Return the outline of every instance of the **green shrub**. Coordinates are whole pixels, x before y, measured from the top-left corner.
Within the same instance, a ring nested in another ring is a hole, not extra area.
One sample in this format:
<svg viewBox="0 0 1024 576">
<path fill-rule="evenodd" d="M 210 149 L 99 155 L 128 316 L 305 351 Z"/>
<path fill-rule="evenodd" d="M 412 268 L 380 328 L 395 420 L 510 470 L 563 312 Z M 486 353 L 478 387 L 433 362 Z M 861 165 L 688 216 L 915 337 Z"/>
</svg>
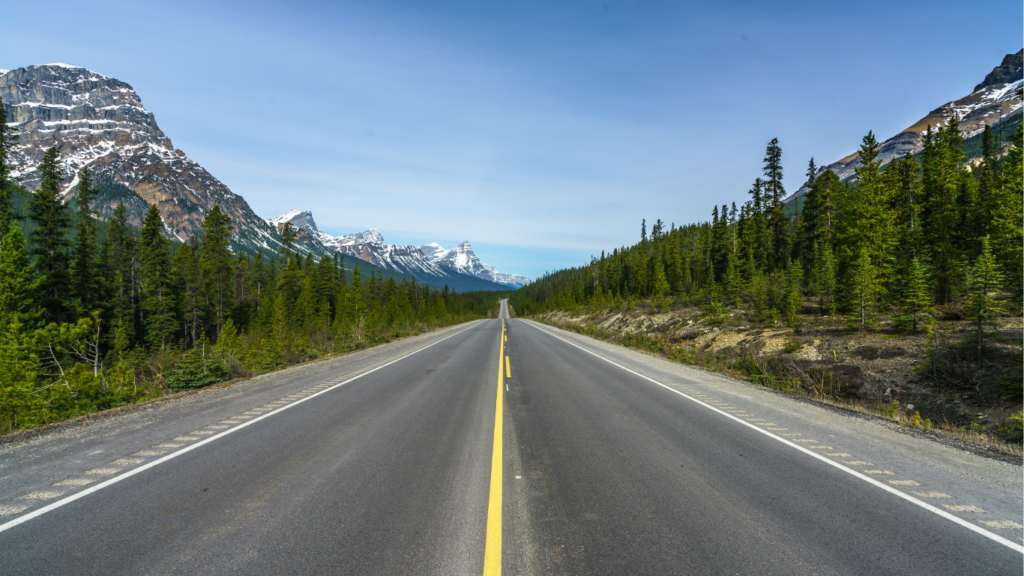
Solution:
<svg viewBox="0 0 1024 576">
<path fill-rule="evenodd" d="M 803 343 L 797 340 L 789 339 L 787 337 L 783 348 L 783 352 L 788 354 L 796 352 L 800 350 L 804 347 Z"/>
<path fill-rule="evenodd" d="M 170 389 L 176 391 L 199 388 L 222 382 L 228 378 L 228 372 L 213 356 L 211 347 L 203 338 L 193 349 L 189 350 L 168 375 L 167 382 Z"/>
<path fill-rule="evenodd" d="M 1009 417 L 1006 424 L 998 428 L 999 433 L 1009 442 L 1021 444 L 1024 440 L 1024 411 L 1020 411 Z"/>
</svg>

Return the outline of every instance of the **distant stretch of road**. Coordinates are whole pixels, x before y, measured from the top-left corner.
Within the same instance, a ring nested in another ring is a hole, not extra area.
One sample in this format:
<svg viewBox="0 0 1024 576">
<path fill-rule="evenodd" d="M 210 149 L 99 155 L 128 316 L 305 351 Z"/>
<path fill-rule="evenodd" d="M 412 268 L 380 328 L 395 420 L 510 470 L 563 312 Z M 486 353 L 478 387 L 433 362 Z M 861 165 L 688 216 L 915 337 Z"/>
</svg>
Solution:
<svg viewBox="0 0 1024 576">
<path fill-rule="evenodd" d="M 652 574 L 1015 574 L 1024 572 L 1021 466 L 987 459 L 737 382 L 528 321 L 509 318 L 503 303 L 501 318 L 480 321 L 307 366 L 0 444 L 0 575 L 153 574 Z"/>
</svg>

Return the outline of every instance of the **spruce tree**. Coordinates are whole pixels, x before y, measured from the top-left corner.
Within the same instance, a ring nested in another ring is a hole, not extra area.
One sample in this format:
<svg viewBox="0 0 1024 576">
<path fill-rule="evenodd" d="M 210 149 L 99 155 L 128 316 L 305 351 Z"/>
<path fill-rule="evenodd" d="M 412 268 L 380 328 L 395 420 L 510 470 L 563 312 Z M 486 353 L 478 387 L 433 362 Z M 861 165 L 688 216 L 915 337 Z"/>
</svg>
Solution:
<svg viewBox="0 0 1024 576">
<path fill-rule="evenodd" d="M 59 153 L 54 146 L 46 151 L 38 169 L 40 176 L 40 186 L 29 201 L 29 216 L 37 226 L 31 235 L 32 250 L 37 272 L 45 277 L 40 286 L 40 294 L 47 322 L 61 323 L 69 319 L 67 304 L 70 294 L 69 262 L 67 233 L 72 223 L 61 195 L 62 183 L 65 177 L 59 161 Z"/>
<path fill-rule="evenodd" d="M 769 228 L 771 232 L 772 265 L 774 269 L 778 269 L 782 266 L 785 253 L 788 249 L 788 227 L 789 223 L 784 206 L 785 191 L 782 183 L 783 173 L 781 162 L 781 149 L 778 144 L 778 139 L 774 137 L 767 147 L 764 162 L 763 172 L 766 179 L 764 183 L 765 191 L 770 200 L 769 215 Z"/>
<path fill-rule="evenodd" d="M 137 241 L 134 230 L 128 222 L 127 208 L 120 202 L 115 208 L 113 216 L 109 223 L 102 250 L 107 288 L 107 309 L 104 314 L 109 327 L 108 342 L 112 343 L 118 339 L 118 329 L 126 341 L 125 348 L 138 342 L 138 336 L 136 328 L 137 288 Z"/>
<path fill-rule="evenodd" d="M 198 342 L 205 329 L 206 311 L 205 284 L 198 256 L 199 246 L 194 236 L 187 242 L 180 246 L 174 257 L 174 279 L 181 316 L 182 327 L 186 338 L 186 344 L 190 346 Z"/>
<path fill-rule="evenodd" d="M 220 329 L 230 314 L 233 301 L 233 288 L 234 272 L 232 266 L 232 257 L 229 247 L 232 229 L 230 217 L 223 213 L 219 206 L 215 205 L 203 221 L 203 233 L 200 250 L 200 264 L 205 284 L 205 291 L 213 324 L 214 334 L 219 335 Z"/>
<path fill-rule="evenodd" d="M 956 242 L 957 228 L 962 223 L 957 197 L 961 187 L 962 136 L 959 130 L 958 119 L 955 113 L 948 125 L 941 128 L 936 134 L 926 133 L 922 167 L 923 179 L 923 195 L 922 222 L 923 244 L 927 249 L 939 302 L 948 303 L 953 299 L 955 288 L 963 272 L 961 255 Z"/>
<path fill-rule="evenodd" d="M 999 266 L 991 251 L 988 237 L 982 237 L 981 242 L 981 252 L 969 274 L 969 298 L 967 310 L 968 318 L 972 320 L 974 327 L 978 365 L 978 370 L 982 368 L 983 347 L 990 334 L 997 328 L 997 319 L 1001 309 L 995 297 L 995 293 L 1001 288 L 1004 280 Z"/>
<path fill-rule="evenodd" d="M 97 226 L 95 220 L 96 215 L 91 206 L 99 191 L 93 186 L 90 171 L 84 167 L 79 174 L 76 198 L 76 236 L 71 267 L 71 290 L 79 316 L 87 317 L 101 309 L 103 301 L 102 263 L 100 256 Z"/>
<path fill-rule="evenodd" d="M 860 331 L 866 333 L 867 327 L 872 318 L 877 299 L 877 295 L 880 290 L 878 283 L 878 272 L 871 260 L 867 247 L 862 247 L 857 258 L 853 263 L 849 274 L 848 291 L 847 295 L 848 303 L 847 307 L 853 311 Z"/>
<path fill-rule="evenodd" d="M 141 268 L 143 297 L 142 306 L 144 313 L 144 326 L 147 342 L 152 349 L 166 349 L 173 339 L 176 328 L 176 322 L 174 316 L 174 303 L 172 297 L 170 259 L 167 240 L 163 236 L 163 220 L 156 205 L 151 205 L 146 215 L 140 235 L 139 259 Z"/>
<path fill-rule="evenodd" d="M 15 128 L 7 124 L 6 110 L 0 101 L 0 239 L 5 237 L 15 216 L 14 205 L 14 196 L 16 183 L 12 177 L 11 153 L 18 140 Z"/>
<path fill-rule="evenodd" d="M 904 271 L 900 293 L 901 316 L 896 319 L 897 325 L 909 324 L 913 332 L 917 332 L 919 323 L 928 319 L 934 312 L 932 291 L 927 279 L 928 275 L 925 266 L 921 264 L 917 258 L 913 258 Z"/>
<path fill-rule="evenodd" d="M 37 306 L 36 291 L 44 278 L 34 273 L 34 266 L 30 263 L 25 250 L 25 239 L 17 222 L 14 221 L 0 244 L 0 333 L 4 333 L 11 322 L 17 322 L 22 329 L 29 330 L 35 328 L 42 312 Z"/>
<path fill-rule="evenodd" d="M 1024 299 L 1024 254 L 1024 232 L 1021 215 L 1024 211 L 1024 161 L 1024 124 L 1018 124 L 1012 140 L 1014 144 L 1001 164 L 1002 176 L 1001 187 L 994 191 L 991 228 L 991 248 L 1007 278 L 1008 284 L 1018 304 Z"/>
</svg>

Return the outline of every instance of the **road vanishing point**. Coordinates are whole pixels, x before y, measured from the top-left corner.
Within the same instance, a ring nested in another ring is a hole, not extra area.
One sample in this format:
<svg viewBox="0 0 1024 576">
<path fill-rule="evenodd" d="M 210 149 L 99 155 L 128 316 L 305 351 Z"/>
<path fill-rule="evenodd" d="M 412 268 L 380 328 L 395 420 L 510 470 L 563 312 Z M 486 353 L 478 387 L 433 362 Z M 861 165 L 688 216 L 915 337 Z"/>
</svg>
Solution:
<svg viewBox="0 0 1024 576">
<path fill-rule="evenodd" d="M 810 574 L 1023 574 L 1022 468 L 892 429 L 879 421 L 779 395 L 772 391 L 527 320 L 510 319 L 503 301 L 500 318 L 478 321 L 173 399 L 139 406 L 8 439 L 0 445 L 0 575 L 38 575 L 527 574 L 714 574 L 799 575 Z"/>
</svg>

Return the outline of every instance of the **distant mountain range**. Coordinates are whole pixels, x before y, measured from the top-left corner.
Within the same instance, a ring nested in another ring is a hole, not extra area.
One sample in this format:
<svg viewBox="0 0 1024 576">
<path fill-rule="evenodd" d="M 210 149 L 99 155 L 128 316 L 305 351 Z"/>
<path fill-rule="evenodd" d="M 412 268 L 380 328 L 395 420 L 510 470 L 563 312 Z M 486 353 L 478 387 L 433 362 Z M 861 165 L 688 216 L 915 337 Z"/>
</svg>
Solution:
<svg viewBox="0 0 1024 576">
<path fill-rule="evenodd" d="M 106 220 L 119 202 L 128 207 L 130 223 L 139 228 L 149 207 L 156 204 L 164 220 L 166 236 L 183 242 L 201 232 L 201 222 L 216 204 L 231 217 L 235 230 L 231 246 L 236 251 L 276 253 L 283 247 L 277 227 L 286 218 L 305 232 L 296 240 L 298 249 L 319 256 L 341 253 L 362 260 L 361 267 L 398 280 L 415 278 L 439 289 L 446 284 L 455 291 L 504 290 L 530 281 L 522 277 L 498 273 L 478 260 L 467 243 L 459 247 L 465 258 L 429 259 L 416 247 L 388 246 L 376 230 L 336 239 L 318 231 L 310 213 L 291 213 L 268 221 L 256 215 L 242 196 L 236 194 L 170 142 L 130 84 L 80 67 L 63 64 L 48 64 L 0 71 L 0 92 L 9 125 L 16 129 L 19 141 L 11 157 L 16 176 L 30 192 L 39 186 L 37 167 L 47 149 L 56 146 L 69 176 L 88 166 L 100 191 L 93 208 Z M 75 196 L 76 175 L 65 183 L 65 197 Z"/>
<path fill-rule="evenodd" d="M 460 290 L 479 290 L 494 289 L 495 283 L 503 289 L 516 288 L 529 284 L 530 280 L 523 276 L 497 272 L 492 265 L 483 264 L 475 254 L 468 240 L 449 251 L 434 242 L 420 247 L 388 244 L 378 229 L 374 228 L 350 235 L 334 237 L 319 230 L 310 211 L 294 210 L 266 221 L 279 230 L 285 223 L 289 222 L 332 251 L 357 258 L 385 269 L 407 274 L 432 285 L 443 283 Z"/>
<path fill-rule="evenodd" d="M 923 136 L 929 125 L 934 130 L 947 124 L 955 113 L 959 116 L 959 128 L 966 138 L 980 134 L 987 124 L 994 127 L 1020 122 L 1023 112 L 1021 99 L 1016 93 L 1022 86 L 1024 54 L 1023 50 L 1015 54 L 1007 54 L 1004 58 L 969 95 L 942 105 L 900 133 L 880 143 L 878 159 L 884 164 L 909 152 L 915 154 L 923 149 Z M 843 180 L 854 175 L 854 171 L 861 163 L 859 153 L 855 152 L 841 160 L 820 168 L 819 173 L 830 169 Z M 806 187 L 802 187 L 785 200 L 790 202 L 806 193 Z"/>
</svg>

